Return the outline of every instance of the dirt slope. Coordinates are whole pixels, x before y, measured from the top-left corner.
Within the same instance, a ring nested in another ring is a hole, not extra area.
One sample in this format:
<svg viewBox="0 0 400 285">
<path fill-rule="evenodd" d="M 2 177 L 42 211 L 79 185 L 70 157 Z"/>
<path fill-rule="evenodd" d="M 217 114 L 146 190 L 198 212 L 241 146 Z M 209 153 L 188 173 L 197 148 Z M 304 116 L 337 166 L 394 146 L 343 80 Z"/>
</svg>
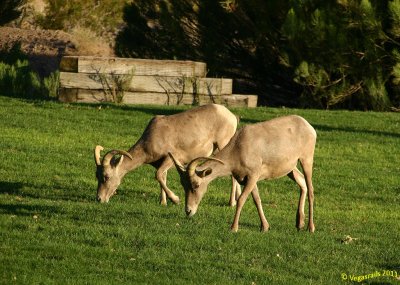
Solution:
<svg viewBox="0 0 400 285">
<path fill-rule="evenodd" d="M 28 55 L 31 65 L 40 75 L 45 76 L 58 69 L 59 62 L 63 55 L 85 55 L 108 56 L 113 55 L 113 52 L 107 43 L 101 41 L 101 39 L 95 39 L 82 35 L 74 36 L 63 31 L 55 30 L 39 30 L 23 29 L 8 27 L 0 27 L 0 50 L 8 49 L 18 42 L 21 43 L 21 50 Z"/>
</svg>

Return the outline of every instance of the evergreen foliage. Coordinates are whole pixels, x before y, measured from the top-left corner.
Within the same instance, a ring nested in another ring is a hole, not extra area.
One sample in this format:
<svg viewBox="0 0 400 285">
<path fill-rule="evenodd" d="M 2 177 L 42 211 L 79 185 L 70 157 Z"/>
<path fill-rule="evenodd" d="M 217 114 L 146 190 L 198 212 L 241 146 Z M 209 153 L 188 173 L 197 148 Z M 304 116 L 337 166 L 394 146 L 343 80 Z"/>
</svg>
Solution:
<svg viewBox="0 0 400 285">
<path fill-rule="evenodd" d="M 40 78 L 38 74 L 34 72 L 29 64 L 28 57 L 21 50 L 20 44 L 18 43 L 10 48 L 6 47 L 2 50 L 0 50 L 0 90 L 5 90 L 8 96 L 13 97 L 33 99 L 45 99 L 56 98 L 57 96 L 59 80 L 59 72 L 53 72 L 48 76 L 50 77 Z"/>
<path fill-rule="evenodd" d="M 255 0 L 227 0 L 220 2 L 209 0 L 176 0 L 152 1 L 138 0 L 126 5 L 123 18 L 127 25 L 118 36 L 116 50 L 119 55 L 152 58 L 171 58 L 201 60 L 206 61 L 212 75 L 229 76 L 240 79 L 256 92 L 266 95 L 269 103 L 299 104 L 304 107 L 365 109 L 366 110 L 386 110 L 393 105 L 400 105 L 398 85 L 400 81 L 400 63 L 398 50 L 400 46 L 400 1 L 362 0 L 332 0 L 328 1 L 308 0 L 267 1 Z M 294 101 L 293 93 L 299 95 L 298 101 Z"/>
<path fill-rule="evenodd" d="M 6 24 L 19 17 L 21 13 L 21 7 L 25 4 L 26 0 L 4 0 L 0 1 L 0 25 L 2 25 Z"/>
<path fill-rule="evenodd" d="M 42 28 L 49 29 L 59 29 L 69 31 L 77 27 L 83 27 L 89 29 L 99 35 L 105 36 L 109 33 L 114 33 L 122 23 L 122 11 L 125 4 L 126 0 L 101 0 L 103 1 L 93 0 L 84 1 L 78 0 L 71 0 L 67 1 L 61 0 L 46 0 L 46 7 L 44 15 L 37 15 L 37 22 Z"/>
<path fill-rule="evenodd" d="M 269 1 L 257 0 L 141 0 L 129 1 L 125 0 L 85 1 L 77 0 L 65 1 L 48 1 L 45 14 L 36 18 L 44 28 L 70 30 L 76 27 L 87 28 L 106 38 L 113 38 L 112 34 L 119 30 L 115 45 L 116 54 L 120 56 L 145 58 L 198 60 L 206 62 L 211 76 L 234 78 L 234 91 L 238 93 L 254 93 L 259 95 L 261 104 L 310 107 L 327 109 L 338 108 L 369 110 L 387 110 L 393 107 L 400 108 L 400 0 L 273 0 Z M 23 0 L 7 0 L 0 3 L 0 20 L 8 22 L 8 16 L 17 15 Z"/>
<path fill-rule="evenodd" d="M 349 107 L 353 106 L 364 109 L 387 110 L 391 104 L 386 85 L 389 81 L 392 68 L 392 51 L 387 44 L 393 42 L 389 34 L 385 33 L 381 16 L 380 6 L 368 0 L 355 1 L 321 2 L 312 7 L 305 5 L 295 5 L 289 12 L 283 27 L 283 34 L 287 36 L 287 45 L 282 47 L 289 56 L 289 60 L 296 73 L 295 81 L 304 87 L 303 92 L 303 102 L 325 108 L 330 108 L 336 105 Z M 312 71 L 308 72 L 303 71 L 306 64 L 312 67 Z"/>
</svg>

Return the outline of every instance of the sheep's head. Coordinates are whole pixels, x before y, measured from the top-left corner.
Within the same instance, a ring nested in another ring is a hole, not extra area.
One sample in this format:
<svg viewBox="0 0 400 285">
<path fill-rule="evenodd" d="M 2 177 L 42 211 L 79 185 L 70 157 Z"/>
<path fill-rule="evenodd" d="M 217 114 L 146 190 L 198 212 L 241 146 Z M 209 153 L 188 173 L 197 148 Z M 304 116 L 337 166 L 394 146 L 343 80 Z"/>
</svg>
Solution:
<svg viewBox="0 0 400 285">
<path fill-rule="evenodd" d="M 121 169 L 121 165 L 125 156 L 132 160 L 132 156 L 127 152 L 120 150 L 112 150 L 107 153 L 101 162 L 100 153 L 104 148 L 100 146 L 96 146 L 94 151 L 94 155 L 96 166 L 96 177 L 98 181 L 97 196 L 97 201 L 103 203 L 108 202 L 111 197 L 116 194 L 116 191 L 121 182 L 122 178 L 125 173 Z M 118 158 L 115 156 L 119 154 L 121 156 Z"/>
<path fill-rule="evenodd" d="M 197 212 L 198 206 L 207 190 L 209 181 L 210 180 L 204 179 L 212 173 L 212 168 L 206 168 L 202 170 L 196 169 L 196 168 L 201 161 L 208 160 L 212 160 L 217 161 L 223 164 L 221 160 L 209 157 L 200 157 L 193 160 L 189 163 L 187 167 L 183 166 L 179 161 L 175 159 L 173 155 L 170 152 L 169 154 L 174 163 L 180 176 L 180 180 L 185 192 L 185 211 L 187 216 L 191 217 Z"/>
</svg>

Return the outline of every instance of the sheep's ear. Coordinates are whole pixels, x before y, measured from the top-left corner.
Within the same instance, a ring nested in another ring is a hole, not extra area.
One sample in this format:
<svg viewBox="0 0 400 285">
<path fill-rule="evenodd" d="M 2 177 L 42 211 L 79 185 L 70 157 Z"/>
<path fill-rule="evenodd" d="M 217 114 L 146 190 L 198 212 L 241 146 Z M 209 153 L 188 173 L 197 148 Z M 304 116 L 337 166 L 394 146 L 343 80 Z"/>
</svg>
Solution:
<svg viewBox="0 0 400 285">
<path fill-rule="evenodd" d="M 177 160 L 175 158 L 172 154 L 173 153 L 168 152 L 168 153 L 170 157 L 173 161 L 179 173 L 183 173 L 186 172 L 186 168 Z"/>
<path fill-rule="evenodd" d="M 210 168 L 208 168 L 202 171 L 198 171 L 197 174 L 199 177 L 203 178 L 211 174 L 212 173 L 212 169 Z"/>
</svg>

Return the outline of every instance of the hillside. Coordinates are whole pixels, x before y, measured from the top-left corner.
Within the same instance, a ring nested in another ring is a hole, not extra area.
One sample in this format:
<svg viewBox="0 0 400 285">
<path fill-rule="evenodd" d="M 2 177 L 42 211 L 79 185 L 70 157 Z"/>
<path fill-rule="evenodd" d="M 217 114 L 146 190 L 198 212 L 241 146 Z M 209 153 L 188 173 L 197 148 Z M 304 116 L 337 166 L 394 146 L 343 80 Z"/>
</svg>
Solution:
<svg viewBox="0 0 400 285">
<path fill-rule="evenodd" d="M 97 41 L 92 38 L 77 34 L 73 35 L 69 33 L 59 30 L 29 29 L 25 29 L 10 27 L 0 27 L 0 50 L 8 49 L 18 43 L 21 43 L 21 49 L 28 57 L 34 70 L 35 70 L 44 77 L 58 68 L 59 61 L 63 55 L 87 55 L 108 56 L 113 55 L 112 48 L 105 42 Z"/>
<path fill-rule="evenodd" d="M 103 36 L 102 32 L 96 33 L 95 23 L 91 27 L 80 23 L 77 19 L 80 15 L 73 15 L 70 19 L 71 23 L 64 21 L 65 26 L 58 29 L 51 28 L 48 18 L 52 16 L 46 9 L 46 1 L 40 0 L 28 0 L 27 4 L 22 8 L 22 13 L 20 17 L 6 26 L 0 27 L 0 51 L 8 50 L 17 43 L 21 43 L 21 51 L 27 54 L 32 66 L 40 75 L 45 76 L 54 71 L 58 68 L 60 58 L 64 55 L 83 55 L 106 56 L 113 56 L 113 35 L 109 33 Z M 80 1 L 73 1 L 79 5 Z M 122 18 L 120 13 L 116 17 Z M 120 5 L 119 10 L 122 10 L 122 5 Z M 114 27 L 108 29 L 113 31 Z M 102 21 L 98 21 L 100 26 Z"/>
</svg>

